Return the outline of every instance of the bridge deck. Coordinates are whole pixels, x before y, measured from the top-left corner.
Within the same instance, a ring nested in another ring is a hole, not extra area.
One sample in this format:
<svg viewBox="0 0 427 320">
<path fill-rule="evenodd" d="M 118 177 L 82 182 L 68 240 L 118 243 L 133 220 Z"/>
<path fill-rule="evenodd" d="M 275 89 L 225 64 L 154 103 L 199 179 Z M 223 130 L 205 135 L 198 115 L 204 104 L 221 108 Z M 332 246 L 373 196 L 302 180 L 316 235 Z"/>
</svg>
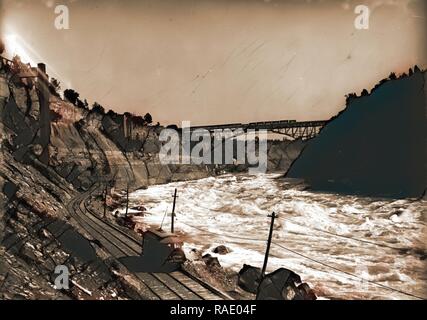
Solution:
<svg viewBox="0 0 427 320">
<path fill-rule="evenodd" d="M 312 121 L 306 121 L 284 120 L 279 121 L 255 122 L 246 124 L 242 123 L 223 124 L 215 125 L 193 126 L 191 127 L 191 131 L 199 129 L 205 129 L 211 131 L 221 129 L 238 129 L 240 128 L 244 130 L 253 129 L 262 130 L 260 129 L 272 130 L 276 129 L 293 128 L 302 128 L 319 127 L 323 127 L 328 121 L 324 120 Z"/>
<path fill-rule="evenodd" d="M 241 128 L 245 133 L 249 130 L 267 130 L 277 134 L 287 135 L 295 139 L 299 138 L 306 139 L 310 139 L 316 136 L 327 123 L 328 121 L 323 120 L 315 121 L 305 121 L 299 122 L 295 120 L 282 120 L 280 121 L 276 121 L 256 122 L 245 124 L 241 123 L 237 123 L 217 125 L 195 126 L 190 128 L 190 131 L 194 131 L 198 129 L 203 129 L 207 130 L 211 133 L 213 133 L 217 130 L 222 130 L 229 129 L 233 131 Z M 182 131 L 182 128 L 178 130 Z"/>
</svg>

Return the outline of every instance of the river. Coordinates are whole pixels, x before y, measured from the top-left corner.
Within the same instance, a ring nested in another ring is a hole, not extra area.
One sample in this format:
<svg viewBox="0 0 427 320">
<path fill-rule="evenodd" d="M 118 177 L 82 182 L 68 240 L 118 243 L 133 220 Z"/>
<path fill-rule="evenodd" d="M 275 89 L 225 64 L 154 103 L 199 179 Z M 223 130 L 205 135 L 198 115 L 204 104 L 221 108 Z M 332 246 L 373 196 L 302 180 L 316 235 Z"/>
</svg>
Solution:
<svg viewBox="0 0 427 320">
<path fill-rule="evenodd" d="M 267 270 L 272 271 L 281 267 L 291 269 L 313 288 L 319 297 L 330 299 L 413 299 L 417 297 L 427 297 L 426 201 L 363 198 L 359 197 L 305 191 L 294 181 L 283 179 L 277 174 L 250 175 L 242 174 L 207 178 L 200 180 L 152 186 L 145 190 L 138 190 L 130 195 L 131 204 L 143 204 L 149 213 L 143 220 L 149 224 L 157 226 L 163 222 L 163 229 L 170 228 L 170 217 L 163 219 L 166 212 L 171 212 L 173 189 L 178 188 L 178 196 L 176 208 L 176 228 L 188 235 L 184 249 L 188 255 L 192 247 L 211 253 L 212 249 L 222 244 L 232 249 L 231 253 L 217 256 L 222 266 L 238 271 L 244 263 L 262 267 L 270 221 L 269 214 L 274 211 L 279 215 L 274 226 L 273 241 Z"/>
</svg>

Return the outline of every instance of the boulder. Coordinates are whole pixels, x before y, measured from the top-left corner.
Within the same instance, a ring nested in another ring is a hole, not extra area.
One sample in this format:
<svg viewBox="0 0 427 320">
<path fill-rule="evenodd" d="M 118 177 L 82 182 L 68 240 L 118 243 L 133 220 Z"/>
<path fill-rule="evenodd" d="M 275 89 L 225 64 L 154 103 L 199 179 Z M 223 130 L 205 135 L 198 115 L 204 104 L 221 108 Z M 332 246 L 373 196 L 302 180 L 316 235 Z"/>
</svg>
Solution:
<svg viewBox="0 0 427 320">
<path fill-rule="evenodd" d="M 260 283 L 258 287 L 256 299 L 259 300 L 315 300 L 316 298 L 314 293 L 307 284 L 301 282 L 301 277 L 289 269 L 281 268 L 265 276 Z"/>
<path fill-rule="evenodd" d="M 209 254 L 207 254 L 203 256 L 202 259 L 208 268 L 222 268 L 222 267 L 219 261 L 216 257 L 213 257 Z"/>
<path fill-rule="evenodd" d="M 223 245 L 219 245 L 221 246 L 218 246 L 212 250 L 212 252 L 217 254 L 224 255 L 225 255 L 231 252 L 231 251 L 232 250 L 227 247 Z"/>
<path fill-rule="evenodd" d="M 238 285 L 244 290 L 251 293 L 256 294 L 257 292 L 261 276 L 261 269 L 259 268 L 244 264 L 238 275 Z"/>
</svg>

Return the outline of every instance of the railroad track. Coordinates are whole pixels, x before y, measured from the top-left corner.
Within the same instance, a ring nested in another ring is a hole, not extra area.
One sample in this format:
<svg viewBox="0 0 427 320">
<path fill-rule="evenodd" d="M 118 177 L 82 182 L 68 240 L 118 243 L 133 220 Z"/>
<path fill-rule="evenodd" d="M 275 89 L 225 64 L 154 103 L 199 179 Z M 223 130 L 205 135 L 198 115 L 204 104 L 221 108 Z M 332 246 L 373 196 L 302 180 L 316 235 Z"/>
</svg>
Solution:
<svg viewBox="0 0 427 320">
<path fill-rule="evenodd" d="M 183 270 L 170 273 L 154 273 L 138 272 L 133 274 L 143 283 L 143 294 L 147 299 L 154 300 L 227 300 L 231 299 L 231 297 L 207 284 Z M 142 249 L 140 240 L 127 234 L 114 225 L 104 221 L 91 210 L 87 204 L 87 200 L 95 188 L 93 187 L 86 192 L 79 195 L 68 204 L 67 209 L 72 217 L 78 222 L 80 226 L 88 232 L 93 238 L 98 240 L 109 253 L 120 263 L 117 259 L 121 257 L 141 255 Z"/>
</svg>

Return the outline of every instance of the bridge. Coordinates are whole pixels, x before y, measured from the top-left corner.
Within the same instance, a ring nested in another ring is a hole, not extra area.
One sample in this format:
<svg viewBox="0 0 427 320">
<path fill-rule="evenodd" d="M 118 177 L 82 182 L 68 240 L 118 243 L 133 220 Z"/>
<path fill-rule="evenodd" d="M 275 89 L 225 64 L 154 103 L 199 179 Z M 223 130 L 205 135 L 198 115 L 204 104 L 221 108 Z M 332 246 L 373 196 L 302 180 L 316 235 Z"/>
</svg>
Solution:
<svg viewBox="0 0 427 320">
<path fill-rule="evenodd" d="M 217 130 L 224 130 L 228 129 L 232 131 L 239 129 L 243 130 L 243 132 L 247 132 L 249 130 L 266 130 L 271 133 L 284 135 L 296 139 L 310 139 L 318 135 L 321 129 L 329 122 L 325 120 L 315 121 L 304 121 L 302 122 L 294 120 L 280 120 L 276 121 L 254 122 L 246 124 L 241 123 L 223 124 L 218 125 L 192 126 L 189 130 L 194 131 L 198 129 L 204 129 L 213 134 Z"/>
</svg>

